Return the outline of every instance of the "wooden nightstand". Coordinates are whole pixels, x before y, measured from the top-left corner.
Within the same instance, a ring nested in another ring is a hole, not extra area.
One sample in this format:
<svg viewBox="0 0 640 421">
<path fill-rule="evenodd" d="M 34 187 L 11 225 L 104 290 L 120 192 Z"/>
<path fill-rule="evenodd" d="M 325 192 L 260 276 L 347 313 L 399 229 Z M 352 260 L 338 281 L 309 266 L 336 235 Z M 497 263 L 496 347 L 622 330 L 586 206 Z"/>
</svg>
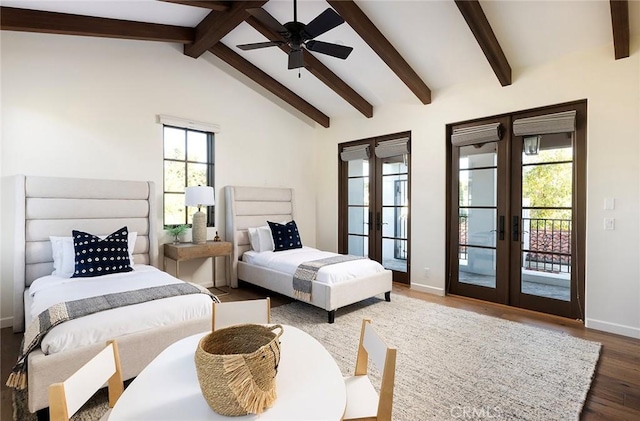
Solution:
<svg viewBox="0 0 640 421">
<path fill-rule="evenodd" d="M 175 276 L 179 279 L 179 262 L 202 258 L 213 258 L 213 287 L 217 289 L 216 283 L 216 257 L 228 257 L 227 270 L 225 274 L 225 285 L 228 286 L 231 250 L 232 246 L 230 242 L 220 242 L 208 241 L 204 244 L 184 243 L 174 244 L 170 243 L 164 244 L 164 255 L 165 259 L 169 259 L 175 261 L 176 267 L 176 272 Z M 164 266 L 166 272 L 166 260 Z M 224 292 L 217 295 L 223 295 Z"/>
</svg>

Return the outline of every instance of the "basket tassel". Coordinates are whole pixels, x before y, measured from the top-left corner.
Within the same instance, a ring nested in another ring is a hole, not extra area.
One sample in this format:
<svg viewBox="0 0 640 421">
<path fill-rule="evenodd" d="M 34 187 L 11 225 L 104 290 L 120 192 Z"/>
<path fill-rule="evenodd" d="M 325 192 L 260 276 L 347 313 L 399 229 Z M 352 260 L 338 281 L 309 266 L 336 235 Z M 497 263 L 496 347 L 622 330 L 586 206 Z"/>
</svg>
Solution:
<svg viewBox="0 0 640 421">
<path fill-rule="evenodd" d="M 276 399 L 277 396 L 275 388 L 269 388 L 272 390 L 266 391 L 262 390 L 256 383 L 250 370 L 245 361 L 244 357 L 240 355 L 230 355 L 224 357 L 224 361 L 223 365 L 225 373 L 229 375 L 229 379 L 228 386 L 236 398 L 239 406 L 249 413 L 259 414 L 272 405 Z"/>
</svg>

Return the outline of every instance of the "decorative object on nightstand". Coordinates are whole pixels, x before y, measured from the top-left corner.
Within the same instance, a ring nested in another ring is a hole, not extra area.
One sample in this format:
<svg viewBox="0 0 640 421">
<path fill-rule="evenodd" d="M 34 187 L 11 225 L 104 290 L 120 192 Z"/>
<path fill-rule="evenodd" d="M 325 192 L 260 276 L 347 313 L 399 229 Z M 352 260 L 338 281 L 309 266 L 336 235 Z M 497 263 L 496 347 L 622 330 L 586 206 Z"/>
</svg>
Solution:
<svg viewBox="0 0 640 421">
<path fill-rule="evenodd" d="M 220 242 L 221 240 L 221 239 L 218 234 L 218 232 L 217 230 L 215 236 L 213 240 L 215 242 Z"/>
<path fill-rule="evenodd" d="M 173 242 L 173 244 L 179 244 L 180 242 L 180 236 L 185 233 L 189 226 L 185 224 L 181 224 L 166 228 L 165 229 L 170 235 L 174 237 Z"/>
<path fill-rule="evenodd" d="M 213 187 L 207 186 L 194 186 L 185 188 L 185 206 L 198 206 L 198 211 L 193 214 L 192 223 L 192 242 L 195 244 L 204 244 L 206 241 L 206 214 L 200 210 L 202 206 L 212 206 L 215 204 Z"/>
</svg>

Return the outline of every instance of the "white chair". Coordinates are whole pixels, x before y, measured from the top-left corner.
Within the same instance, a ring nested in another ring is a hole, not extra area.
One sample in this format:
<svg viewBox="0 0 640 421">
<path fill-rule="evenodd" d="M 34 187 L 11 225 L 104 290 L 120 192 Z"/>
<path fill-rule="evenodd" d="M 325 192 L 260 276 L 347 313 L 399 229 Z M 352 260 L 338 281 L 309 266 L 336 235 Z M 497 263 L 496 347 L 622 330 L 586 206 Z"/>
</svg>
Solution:
<svg viewBox="0 0 640 421">
<path fill-rule="evenodd" d="M 259 324 L 265 324 L 270 323 L 270 298 L 251 300 L 239 301 L 234 301 L 219 303 L 213 303 L 212 330 L 216 330 L 233 325 L 248 323 Z"/>
<path fill-rule="evenodd" d="M 112 408 L 123 392 L 124 388 L 117 343 L 115 340 L 110 340 L 104 349 L 62 383 L 56 383 L 49 386 L 49 409 L 51 421 L 68 421 L 93 395 L 107 383 L 109 396 L 109 407 Z M 106 420 L 111 412 L 110 408 L 100 420 Z"/>
<path fill-rule="evenodd" d="M 397 350 L 393 347 L 388 347 L 384 341 L 374 330 L 369 319 L 364 319 L 362 326 L 354 376 L 344 378 L 347 395 L 347 405 L 343 420 L 368 420 L 391 421 L 396 358 Z M 382 374 L 379 396 L 368 377 L 368 360 L 370 356 L 374 365 Z"/>
</svg>

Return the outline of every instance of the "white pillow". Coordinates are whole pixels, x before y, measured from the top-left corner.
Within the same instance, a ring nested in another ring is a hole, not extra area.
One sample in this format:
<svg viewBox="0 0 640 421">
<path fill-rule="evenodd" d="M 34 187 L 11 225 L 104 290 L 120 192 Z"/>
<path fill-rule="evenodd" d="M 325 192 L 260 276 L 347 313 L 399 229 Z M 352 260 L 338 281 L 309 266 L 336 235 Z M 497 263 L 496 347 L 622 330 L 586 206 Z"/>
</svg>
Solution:
<svg viewBox="0 0 640 421">
<path fill-rule="evenodd" d="M 250 243 L 253 250 L 257 252 L 270 251 L 274 251 L 274 245 L 271 231 L 269 226 L 262 226 L 257 228 L 248 228 L 249 234 Z"/>
<path fill-rule="evenodd" d="M 51 275 L 55 275 L 63 277 L 71 277 L 75 270 L 75 252 L 73 242 L 73 237 L 64 237 L 50 236 L 54 269 Z M 134 262 L 133 257 L 133 253 L 137 237 L 137 232 L 128 232 L 127 244 L 130 262 L 130 266 L 133 267 Z M 101 235 L 99 236 L 102 240 L 107 237 L 107 235 Z"/>
</svg>

